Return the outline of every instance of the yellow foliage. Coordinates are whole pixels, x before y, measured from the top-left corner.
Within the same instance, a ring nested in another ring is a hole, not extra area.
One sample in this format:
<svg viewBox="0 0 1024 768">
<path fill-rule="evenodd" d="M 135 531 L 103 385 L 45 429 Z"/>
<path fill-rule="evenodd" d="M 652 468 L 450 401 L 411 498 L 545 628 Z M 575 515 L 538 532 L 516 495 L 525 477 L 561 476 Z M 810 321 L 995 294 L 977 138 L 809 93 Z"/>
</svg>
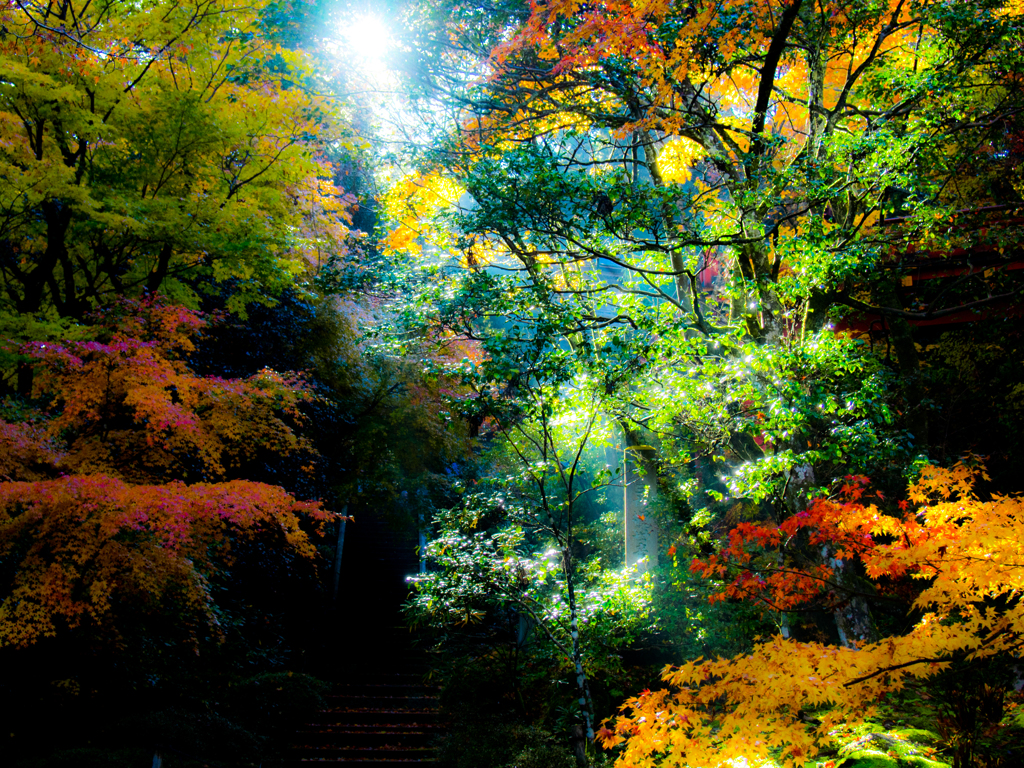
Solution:
<svg viewBox="0 0 1024 768">
<path fill-rule="evenodd" d="M 665 182 L 670 183 L 684 183 L 689 180 L 694 164 L 706 155 L 705 149 L 695 142 L 686 138 L 674 138 L 666 143 L 658 154 L 657 160 L 658 168 Z"/>
<path fill-rule="evenodd" d="M 259 284 L 288 282 L 298 273 L 346 251 L 348 198 L 332 185 L 333 170 L 320 151 L 339 138 L 338 108 L 331 98 L 303 84 L 312 76 L 311 62 L 301 53 L 272 43 L 262 17 L 271 5 L 267 0 L 229 7 L 214 2 L 183 6 L 173 1 L 95 4 L 86 0 L 68 0 L 57 5 L 7 4 L 0 11 L 0 69 L 4 72 L 0 106 L 0 204 L 15 224 L 6 232 L 22 259 L 37 266 L 20 275 L 7 271 L 5 296 L 32 293 L 34 282 L 61 281 L 44 257 L 48 247 L 59 252 L 61 237 L 81 273 L 61 289 L 72 304 L 96 302 L 113 284 L 158 288 L 163 279 L 213 265 L 215 280 L 235 278 L 250 301 L 260 300 Z M 53 209 L 64 212 L 61 227 L 47 226 Z"/>
<path fill-rule="evenodd" d="M 1021 656 L 1019 639 L 1024 631 L 1024 605 L 1018 600 L 1001 600 L 1024 589 L 1024 496 L 998 497 L 982 502 L 973 492 L 973 482 L 981 473 L 964 465 L 949 469 L 927 468 L 909 490 L 909 499 L 919 506 L 901 518 L 887 516 L 873 505 L 833 505 L 841 531 L 869 537 L 876 543 L 861 555 L 868 574 L 874 578 L 908 575 L 927 582 L 913 606 L 924 614 L 911 630 L 856 649 L 790 640 L 779 635 L 757 645 L 750 654 L 729 659 L 699 660 L 663 670 L 663 680 L 672 688 L 643 694 L 623 705 L 624 714 L 599 734 L 605 746 L 626 744 L 617 765 L 625 767 L 717 765 L 731 758 L 763 759 L 780 756 L 788 765 L 801 765 L 816 753 L 825 736 L 840 723 L 858 722 L 870 716 L 870 706 L 887 692 L 900 690 L 909 679 L 930 677 L 957 660 L 1004 656 L 1017 659 Z M 799 716 L 802 708 L 830 707 L 818 726 L 809 725 Z"/>
<path fill-rule="evenodd" d="M 436 174 L 427 175 L 411 174 L 393 184 L 384 197 L 384 212 L 394 224 L 385 239 L 385 246 L 389 251 L 415 254 L 421 252 L 424 245 L 442 246 L 441 228 L 430 226 L 430 222 L 438 213 L 455 207 L 466 191 L 452 179 Z"/>
<path fill-rule="evenodd" d="M 1009 0 L 996 12 L 1001 15 L 1014 18 L 1024 16 L 1024 0 Z"/>
</svg>

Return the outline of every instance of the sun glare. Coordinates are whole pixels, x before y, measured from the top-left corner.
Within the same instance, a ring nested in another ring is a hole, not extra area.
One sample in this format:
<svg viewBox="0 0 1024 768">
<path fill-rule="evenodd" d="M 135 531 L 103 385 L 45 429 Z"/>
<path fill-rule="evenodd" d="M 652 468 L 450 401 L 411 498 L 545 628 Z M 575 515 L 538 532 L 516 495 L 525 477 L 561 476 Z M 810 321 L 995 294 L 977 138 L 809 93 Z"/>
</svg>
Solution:
<svg viewBox="0 0 1024 768">
<path fill-rule="evenodd" d="M 344 25 L 341 30 L 344 41 L 349 50 L 364 62 L 378 64 L 387 52 L 392 43 L 390 30 L 380 18 L 370 15 L 359 17 Z"/>
</svg>

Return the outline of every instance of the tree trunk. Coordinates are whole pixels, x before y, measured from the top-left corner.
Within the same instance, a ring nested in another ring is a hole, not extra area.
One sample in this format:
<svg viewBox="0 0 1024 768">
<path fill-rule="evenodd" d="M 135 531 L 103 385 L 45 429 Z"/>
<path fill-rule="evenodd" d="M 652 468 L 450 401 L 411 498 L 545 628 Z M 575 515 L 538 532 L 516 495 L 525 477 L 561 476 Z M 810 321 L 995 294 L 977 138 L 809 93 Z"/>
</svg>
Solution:
<svg viewBox="0 0 1024 768">
<path fill-rule="evenodd" d="M 337 605 L 340 591 L 340 585 L 341 567 L 346 526 L 348 519 L 347 514 L 347 504 L 343 507 L 336 524 L 336 548 L 334 556 L 333 569 L 333 577 L 332 600 L 335 605 Z"/>
<path fill-rule="evenodd" d="M 572 730 L 571 741 L 576 764 L 578 768 L 589 768 L 589 763 L 586 751 L 586 737 L 584 727 L 581 723 L 572 724 Z"/>
<path fill-rule="evenodd" d="M 658 492 L 658 474 L 652 457 L 645 455 L 653 452 L 653 447 L 643 445 L 638 435 L 623 426 L 626 448 L 623 452 L 623 497 L 625 556 L 626 566 L 636 566 L 642 573 L 658 566 L 658 522 L 649 509 Z"/>
<path fill-rule="evenodd" d="M 838 598 L 842 601 L 833 611 L 837 631 L 841 644 L 846 647 L 856 649 L 878 640 L 878 632 L 868 603 L 863 595 L 859 594 L 861 586 L 857 577 L 852 571 L 850 564 L 838 559 L 832 559 L 827 547 L 822 551 L 823 558 L 832 569 L 838 590 Z"/>
<path fill-rule="evenodd" d="M 926 450 L 929 444 L 929 423 L 927 411 L 923 404 L 925 393 L 924 382 L 922 378 L 920 360 L 910 324 L 903 317 L 886 317 L 885 321 L 900 373 L 903 391 L 907 404 L 907 420 L 918 450 Z M 874 285 L 872 290 L 876 303 L 880 306 L 895 309 L 903 309 L 892 281 L 881 281 Z"/>
<path fill-rule="evenodd" d="M 566 581 L 568 604 L 570 615 L 570 625 L 572 645 L 572 661 L 575 667 L 578 696 L 578 702 L 583 722 L 581 728 L 584 740 L 582 751 L 576 751 L 576 757 L 579 768 L 588 768 L 585 747 L 586 741 L 592 740 L 595 736 L 593 724 L 594 709 L 586 675 L 583 668 L 583 656 L 580 638 L 577 604 L 572 572 L 573 568 L 571 549 L 572 529 L 570 524 L 567 530 L 565 547 L 562 551 L 562 563 Z"/>
</svg>

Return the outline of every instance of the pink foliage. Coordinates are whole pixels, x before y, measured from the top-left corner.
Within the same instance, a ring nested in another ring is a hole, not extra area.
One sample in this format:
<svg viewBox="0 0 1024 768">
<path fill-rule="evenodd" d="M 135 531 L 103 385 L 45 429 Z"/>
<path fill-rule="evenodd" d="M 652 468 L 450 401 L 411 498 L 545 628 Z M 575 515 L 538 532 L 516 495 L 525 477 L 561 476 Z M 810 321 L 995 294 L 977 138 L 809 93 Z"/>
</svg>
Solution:
<svg viewBox="0 0 1024 768">
<path fill-rule="evenodd" d="M 138 612 L 178 611 L 194 633 L 203 625 L 216 632 L 213 602 L 205 578 L 216 569 L 230 565 L 232 542 L 266 532 L 278 532 L 283 542 L 282 552 L 310 559 L 317 554 L 302 526 L 303 520 L 315 529 L 334 517 L 318 503 L 299 502 L 279 487 L 239 480 L 215 484 L 130 485 L 110 476 L 94 475 L 33 482 L 0 482 L 0 560 L 15 555 L 21 560 L 15 569 L 12 587 L 0 605 L 0 645 L 26 646 L 65 627 L 87 626 L 116 635 L 118 618 L 125 607 Z"/>
</svg>

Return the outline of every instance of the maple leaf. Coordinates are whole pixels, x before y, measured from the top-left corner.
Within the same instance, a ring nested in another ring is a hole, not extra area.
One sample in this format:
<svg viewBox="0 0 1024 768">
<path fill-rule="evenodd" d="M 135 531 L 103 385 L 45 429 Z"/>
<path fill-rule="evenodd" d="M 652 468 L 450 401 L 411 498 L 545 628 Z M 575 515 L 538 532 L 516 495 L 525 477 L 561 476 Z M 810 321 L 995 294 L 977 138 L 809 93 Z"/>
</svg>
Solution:
<svg viewBox="0 0 1024 768">
<path fill-rule="evenodd" d="M 914 604 L 924 616 L 908 633 L 892 636 L 856 649 L 801 642 L 779 636 L 757 642 L 751 654 L 665 669 L 662 679 L 674 689 L 653 693 L 648 690 L 628 702 L 615 730 L 626 735 L 621 764 L 650 765 L 656 745 L 667 745 L 671 759 L 691 764 L 715 764 L 731 753 L 767 760 L 772 744 L 784 745 L 785 763 L 798 766 L 817 751 L 820 735 L 828 729 L 812 729 L 798 716 L 801 708 L 829 704 L 829 722 L 859 723 L 867 716 L 864 704 L 900 687 L 909 679 L 930 677 L 957 658 L 979 659 L 1017 654 L 1016 638 L 1024 629 L 1024 607 L 1015 602 L 995 619 L 984 610 L 984 596 L 1015 593 L 1024 587 L 1024 573 L 1016 566 L 1024 557 L 1024 496 L 999 497 L 985 503 L 976 499 L 969 479 L 982 476 L 984 471 L 959 465 L 949 470 L 927 467 L 909 489 L 910 495 L 933 495 L 938 498 L 918 513 L 904 512 L 902 517 L 888 517 L 872 505 L 818 501 L 800 523 L 814 521 L 840 537 L 860 530 L 870 536 L 853 550 L 875 580 L 918 572 L 929 578 Z M 684 722 L 688 736 L 717 734 L 714 739 L 684 741 L 675 733 Z M 756 723 L 759 741 L 750 739 L 751 724 Z"/>
<path fill-rule="evenodd" d="M 29 343 L 23 351 L 36 361 L 35 392 L 54 398 L 59 410 L 47 426 L 52 437 L 65 436 L 70 448 L 61 459 L 61 468 L 78 472 L 112 472 L 141 483 L 161 478 L 169 472 L 186 477 L 186 466 L 200 466 L 203 478 L 217 478 L 256 456 L 260 450 L 284 454 L 313 451 L 295 429 L 304 419 L 298 405 L 310 396 L 302 378 L 265 370 L 244 381 L 195 376 L 183 359 L 194 348 L 193 339 L 206 323 L 197 313 L 166 302 L 157 294 L 141 302 L 123 301 L 102 313 L 110 333 L 110 341 L 69 341 L 62 344 Z"/>
<path fill-rule="evenodd" d="M 265 530 L 280 532 L 287 550 L 301 557 L 314 558 L 315 549 L 302 529 L 301 520 L 323 525 L 331 516 L 318 504 L 297 501 L 278 487 L 244 481 L 215 484 L 130 485 L 108 476 L 95 475 L 31 482 L 0 482 L 0 557 L 17 556 L 11 588 L 0 604 L 0 645 L 25 647 L 67 628 L 83 627 L 98 637 L 115 643 L 120 635 L 119 624 L 137 620 L 140 615 L 176 612 L 181 616 L 187 642 L 196 645 L 202 632 L 221 635 L 208 578 L 218 569 L 228 567 L 231 542 L 253 537 Z"/>
</svg>

